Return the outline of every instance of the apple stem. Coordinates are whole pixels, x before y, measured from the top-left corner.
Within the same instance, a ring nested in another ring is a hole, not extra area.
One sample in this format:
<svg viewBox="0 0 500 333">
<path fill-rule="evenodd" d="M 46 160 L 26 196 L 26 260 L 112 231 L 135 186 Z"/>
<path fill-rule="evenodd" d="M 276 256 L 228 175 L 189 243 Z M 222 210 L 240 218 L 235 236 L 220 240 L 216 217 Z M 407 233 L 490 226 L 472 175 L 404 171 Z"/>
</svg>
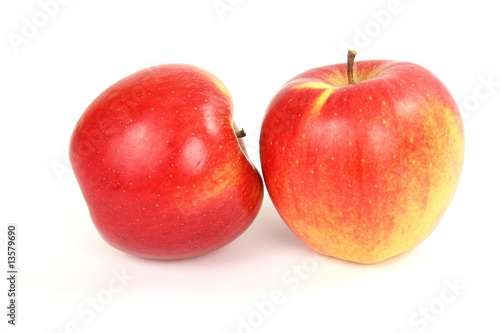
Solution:
<svg viewBox="0 0 500 333">
<path fill-rule="evenodd" d="M 236 132 L 237 139 L 238 138 L 242 138 L 246 136 L 246 131 L 245 133 L 244 129 L 242 129 Z"/>
<path fill-rule="evenodd" d="M 348 52 L 347 69 L 348 84 L 355 84 L 354 79 L 354 71 L 353 67 L 354 63 L 354 59 L 357 53 L 357 52 L 353 50 L 349 50 Z"/>
</svg>

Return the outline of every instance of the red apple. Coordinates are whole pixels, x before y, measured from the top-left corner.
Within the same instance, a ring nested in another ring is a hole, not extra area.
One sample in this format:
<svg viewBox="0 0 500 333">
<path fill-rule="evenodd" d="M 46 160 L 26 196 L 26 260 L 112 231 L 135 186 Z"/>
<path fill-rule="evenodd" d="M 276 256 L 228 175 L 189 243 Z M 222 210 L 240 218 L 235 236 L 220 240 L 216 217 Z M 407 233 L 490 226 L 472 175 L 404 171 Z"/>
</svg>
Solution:
<svg viewBox="0 0 500 333">
<path fill-rule="evenodd" d="M 177 259 L 198 256 L 226 245 L 245 231 L 256 217 L 262 203 L 263 185 L 259 173 L 250 162 L 238 137 L 244 132 L 237 130 L 232 119 L 233 107 L 228 91 L 218 78 L 202 69 L 187 65 L 173 64 L 157 66 L 137 72 L 115 83 L 96 98 L 85 111 L 75 127 L 70 144 L 70 161 L 93 221 L 101 236 L 115 248 L 134 255 L 156 259 Z"/>
<path fill-rule="evenodd" d="M 351 52 L 349 65 L 340 64 L 311 69 L 295 77 L 285 84 L 270 103 L 262 125 L 260 141 L 261 159 L 264 180 L 272 201 L 282 218 L 299 239 L 318 253 L 360 263 L 376 263 L 407 251 L 426 239 L 436 227 L 450 203 L 459 182 L 464 158 L 464 135 L 462 121 L 456 104 L 446 87 L 436 77 L 423 67 L 411 63 L 380 60 L 353 62 L 355 53 Z"/>
</svg>

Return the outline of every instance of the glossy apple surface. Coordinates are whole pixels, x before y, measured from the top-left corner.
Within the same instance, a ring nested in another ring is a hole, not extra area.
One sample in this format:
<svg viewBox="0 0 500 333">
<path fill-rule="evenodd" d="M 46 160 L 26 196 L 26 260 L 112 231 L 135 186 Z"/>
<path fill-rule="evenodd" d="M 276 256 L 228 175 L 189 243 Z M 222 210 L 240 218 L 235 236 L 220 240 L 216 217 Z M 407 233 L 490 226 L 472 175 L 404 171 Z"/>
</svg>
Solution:
<svg viewBox="0 0 500 333">
<path fill-rule="evenodd" d="M 70 161 L 93 221 L 101 236 L 115 248 L 134 255 L 156 259 L 178 259 L 198 256 L 226 245 L 245 231 L 256 217 L 262 203 L 263 189 L 261 177 L 245 154 L 236 135 L 237 129 L 232 119 L 233 107 L 229 93 L 220 80 L 205 70 L 190 65 L 173 64 L 158 66 L 140 71 L 117 82 L 100 94 L 83 113 L 72 134 L 70 145 Z"/>
<path fill-rule="evenodd" d="M 426 239 L 436 227 L 450 203 L 459 182 L 464 158 L 464 135 L 462 121 L 456 104 L 446 87 L 431 72 L 416 64 L 392 61 L 376 60 L 354 62 L 353 75 L 354 83 L 349 84 L 346 63 L 312 69 L 297 76 L 285 84 L 270 103 L 262 125 L 260 141 L 262 170 L 266 186 L 277 211 L 296 236 L 318 253 L 360 263 L 372 263 L 379 262 L 407 251 Z"/>
</svg>

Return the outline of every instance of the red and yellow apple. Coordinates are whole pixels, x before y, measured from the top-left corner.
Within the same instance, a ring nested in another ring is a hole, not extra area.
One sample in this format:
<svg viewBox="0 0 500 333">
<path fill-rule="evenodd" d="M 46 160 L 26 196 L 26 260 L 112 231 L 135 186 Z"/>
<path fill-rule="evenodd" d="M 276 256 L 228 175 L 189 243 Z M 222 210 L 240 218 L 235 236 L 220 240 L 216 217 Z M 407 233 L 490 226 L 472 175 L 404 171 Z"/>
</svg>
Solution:
<svg viewBox="0 0 500 333">
<path fill-rule="evenodd" d="M 440 80 L 425 68 L 412 63 L 382 60 L 353 62 L 355 52 L 350 52 L 348 63 L 314 68 L 295 77 L 285 84 L 269 104 L 261 129 L 260 146 L 263 177 L 271 199 L 283 220 L 299 239 L 318 253 L 360 263 L 376 263 L 410 250 L 431 234 L 449 206 L 460 179 L 464 156 L 464 138 L 463 125 L 457 106 L 450 93 Z"/>
<path fill-rule="evenodd" d="M 233 107 L 228 91 L 218 78 L 204 70 L 190 65 L 172 64 L 158 66 L 143 70 L 129 76 L 112 85 L 96 98 L 85 111 L 75 127 L 70 144 L 70 161 L 93 221 L 100 235 L 115 248 L 134 255 L 156 259 L 178 259 L 198 256 L 226 245 L 245 231 L 255 218 L 261 206 L 263 195 L 263 184 L 260 176 L 245 154 L 240 138 L 244 132 L 238 130 L 232 119 Z"/>
</svg>

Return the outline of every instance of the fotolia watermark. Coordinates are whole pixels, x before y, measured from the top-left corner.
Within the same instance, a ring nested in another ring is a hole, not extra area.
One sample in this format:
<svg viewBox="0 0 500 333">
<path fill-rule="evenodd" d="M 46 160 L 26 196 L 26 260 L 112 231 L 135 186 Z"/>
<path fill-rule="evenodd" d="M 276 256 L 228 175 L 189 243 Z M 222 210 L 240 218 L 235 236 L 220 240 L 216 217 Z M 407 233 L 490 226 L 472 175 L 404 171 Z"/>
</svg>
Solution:
<svg viewBox="0 0 500 333">
<path fill-rule="evenodd" d="M 73 172 L 69 159 L 69 155 L 68 153 L 64 162 L 63 162 L 59 160 L 54 161 L 51 163 L 51 167 L 55 175 L 59 181 L 59 182 L 63 182 L 66 178 L 74 175 Z"/>
<path fill-rule="evenodd" d="M 411 333 L 415 332 L 422 333 L 426 331 L 430 327 L 432 323 L 436 322 L 457 300 L 467 288 L 466 286 L 459 282 L 458 277 L 452 280 L 444 279 L 444 286 L 436 297 L 427 302 L 411 314 L 408 319 L 408 323 L 412 329 L 400 331 L 399 333 Z"/>
<path fill-rule="evenodd" d="M 7 37 L 14 51 L 18 53 L 22 45 L 26 45 L 38 35 L 40 31 L 48 25 L 51 19 L 57 16 L 62 5 L 66 4 L 71 0 L 39 0 L 38 5 L 39 9 L 28 17 L 24 16 L 21 19 L 21 25 L 18 32 L 8 32 Z"/>
<path fill-rule="evenodd" d="M 260 157 L 259 144 L 259 137 L 258 137 L 254 135 L 247 135 L 244 139 L 245 148 L 247 156 L 253 163 L 257 163 Z"/>
<path fill-rule="evenodd" d="M 69 154 L 67 153 L 65 158 L 60 158 L 51 162 L 50 165 L 53 173 L 59 182 L 61 183 L 69 179 L 74 179 L 74 173 L 70 163 Z M 247 156 L 252 163 L 257 163 L 260 157 L 259 152 L 259 138 L 256 136 L 249 135 L 243 139 L 246 152 Z"/>
<path fill-rule="evenodd" d="M 244 0 L 216 0 L 214 1 L 213 1 L 212 5 L 215 11 L 219 17 L 221 21 L 225 20 L 225 15 L 232 12 L 238 7 L 240 6 L 243 1 Z"/>
<path fill-rule="evenodd" d="M 385 8 L 377 11 L 374 10 L 370 12 L 371 20 L 365 23 L 362 27 L 358 26 L 354 27 L 354 35 L 350 42 L 342 42 L 340 45 L 341 54 L 347 54 L 348 50 L 361 50 L 367 47 L 372 41 L 374 39 L 379 36 L 383 29 L 387 28 L 392 21 L 394 16 L 399 14 L 404 10 L 404 6 L 400 0 L 390 0 Z M 405 2 L 410 2 L 413 0 L 405 0 Z"/>
<path fill-rule="evenodd" d="M 299 290 L 303 282 L 307 280 L 313 273 L 317 271 L 320 262 L 326 260 L 326 257 L 317 254 L 311 256 L 306 258 L 299 264 L 295 264 L 285 271 L 281 278 L 281 282 L 286 286 L 283 288 L 275 288 L 270 292 L 268 297 L 262 300 L 253 302 L 253 310 L 245 316 L 239 316 L 237 319 L 236 333 L 252 333 L 264 324 L 266 320 L 272 316 L 278 307 L 287 301 L 287 293 Z"/>
<path fill-rule="evenodd" d="M 121 271 L 113 271 L 112 276 L 109 280 L 106 287 L 100 290 L 94 295 L 85 299 L 78 304 L 75 310 L 76 318 L 65 323 L 63 328 L 53 333 L 82 333 L 85 331 L 85 327 L 92 323 L 97 318 L 98 314 L 103 312 L 107 306 L 111 304 L 115 296 L 123 292 L 125 288 L 129 285 L 130 281 L 134 280 L 134 276 L 130 274 L 122 268 Z"/>
<path fill-rule="evenodd" d="M 473 112 L 477 112 L 479 108 L 481 103 L 492 97 L 496 92 L 498 87 L 500 87 L 500 81 L 495 81 L 492 74 L 489 74 L 487 77 L 483 76 L 478 77 L 478 82 L 473 92 L 467 96 L 461 101 L 459 101 L 458 106 L 461 114 L 464 119 L 469 118 Z"/>
</svg>

